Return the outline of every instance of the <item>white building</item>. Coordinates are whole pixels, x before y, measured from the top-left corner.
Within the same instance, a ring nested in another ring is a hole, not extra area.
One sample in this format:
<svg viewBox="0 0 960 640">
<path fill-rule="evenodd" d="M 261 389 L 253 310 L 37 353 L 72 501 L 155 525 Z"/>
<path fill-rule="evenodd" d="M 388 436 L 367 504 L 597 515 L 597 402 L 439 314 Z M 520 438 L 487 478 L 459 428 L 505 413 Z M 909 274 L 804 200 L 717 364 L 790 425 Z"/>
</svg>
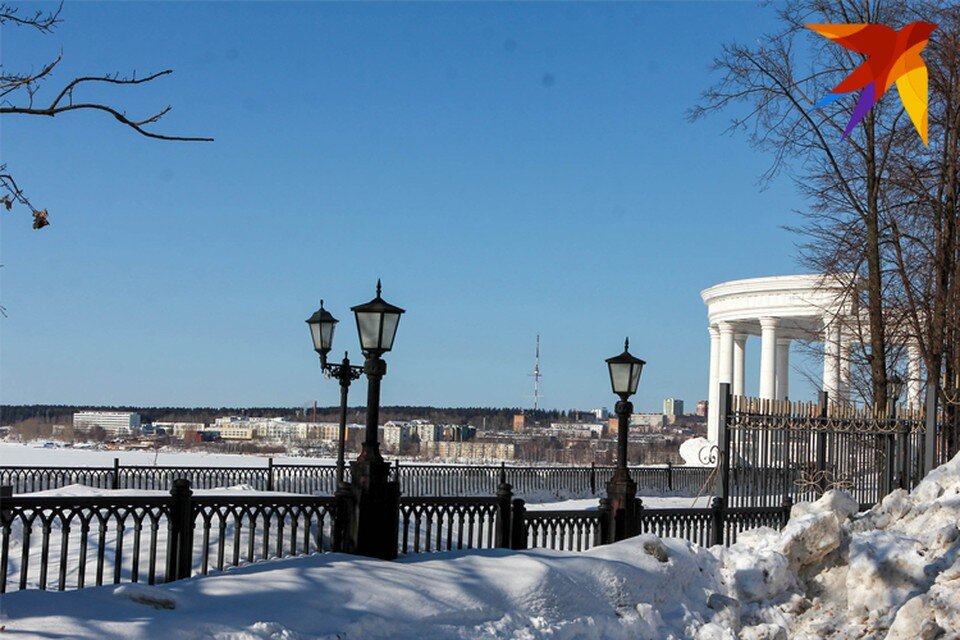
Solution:
<svg viewBox="0 0 960 640">
<path fill-rule="evenodd" d="M 630 425 L 644 429 L 651 430 L 662 430 L 666 423 L 666 416 L 661 413 L 635 413 L 630 415 Z"/>
<path fill-rule="evenodd" d="M 141 419 L 139 413 L 131 412 L 106 412 L 91 411 L 75 413 L 73 417 L 73 429 L 88 430 L 96 426 L 103 428 L 109 435 L 127 435 L 133 430 L 139 430 L 141 426 Z"/>
<path fill-rule="evenodd" d="M 732 395 L 752 395 L 745 389 L 746 343 L 752 335 L 760 338 L 759 384 L 758 395 L 763 400 L 790 400 L 790 353 L 792 340 L 802 340 L 823 343 L 823 368 L 822 389 L 828 393 L 831 404 L 849 402 L 851 393 L 850 366 L 852 348 L 858 340 L 867 340 L 862 328 L 870 325 L 863 317 L 864 310 L 856 308 L 850 289 L 860 285 L 851 273 L 832 277 L 814 274 L 755 278 L 725 282 L 703 290 L 700 295 L 707 306 L 710 343 L 708 438 L 716 443 L 719 426 L 719 384 L 730 383 Z M 920 406 L 924 375 L 920 350 L 912 336 L 887 336 L 889 343 L 905 345 L 907 354 L 907 401 L 912 406 Z"/>
<path fill-rule="evenodd" d="M 410 424 L 411 438 L 415 433 L 421 443 L 429 443 L 443 440 L 443 426 L 434 424 L 424 420 L 413 420 Z"/>
<path fill-rule="evenodd" d="M 226 428 L 251 429 L 255 437 L 272 440 L 303 440 L 308 438 L 311 428 L 318 426 L 312 423 L 287 421 L 283 418 L 243 417 L 239 416 L 227 416 L 225 417 L 217 418 L 211 430 L 223 433 Z"/>
<path fill-rule="evenodd" d="M 411 438 L 411 423 L 407 421 L 387 421 L 383 427 L 383 443 L 386 450 L 393 452 L 399 451 L 401 447 L 409 442 Z"/>
<path fill-rule="evenodd" d="M 184 422 L 155 422 L 151 425 L 156 429 L 163 429 L 167 435 L 177 438 L 183 438 L 185 434 L 203 431 L 207 428 L 204 423 Z"/>
</svg>

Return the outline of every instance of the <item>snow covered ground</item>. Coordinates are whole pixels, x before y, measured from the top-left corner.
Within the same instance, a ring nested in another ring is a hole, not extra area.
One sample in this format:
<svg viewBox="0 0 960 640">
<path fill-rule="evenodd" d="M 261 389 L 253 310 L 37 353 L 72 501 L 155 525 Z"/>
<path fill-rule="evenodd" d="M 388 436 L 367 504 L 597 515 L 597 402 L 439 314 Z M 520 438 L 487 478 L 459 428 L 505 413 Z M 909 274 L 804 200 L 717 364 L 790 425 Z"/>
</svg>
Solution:
<svg viewBox="0 0 960 640">
<path fill-rule="evenodd" d="M 164 466 L 221 466 L 262 468 L 267 466 L 267 456 L 227 454 L 186 451 L 120 451 L 66 448 L 43 448 L 41 442 L 23 444 L 6 442 L 0 442 L 0 465 L 15 466 L 57 466 L 112 467 L 114 458 L 119 458 L 121 465 Z M 335 464 L 335 460 L 329 458 L 279 457 L 273 458 L 276 464 Z"/>
<path fill-rule="evenodd" d="M 741 536 L 736 546 L 710 549 L 648 535 L 581 553 L 495 550 L 424 555 L 388 562 L 331 554 L 272 561 L 156 587 L 137 585 L 91 588 L 66 593 L 18 592 L 2 597 L 2 625 L 17 638 L 218 638 L 295 640 L 305 638 L 496 638 L 537 639 L 598 638 L 795 639 L 844 638 L 960 638 L 960 456 L 929 475 L 911 494 L 898 490 L 871 511 L 856 516 L 852 499 L 832 491 L 817 502 L 798 504 L 785 531 L 762 529 Z"/>
</svg>

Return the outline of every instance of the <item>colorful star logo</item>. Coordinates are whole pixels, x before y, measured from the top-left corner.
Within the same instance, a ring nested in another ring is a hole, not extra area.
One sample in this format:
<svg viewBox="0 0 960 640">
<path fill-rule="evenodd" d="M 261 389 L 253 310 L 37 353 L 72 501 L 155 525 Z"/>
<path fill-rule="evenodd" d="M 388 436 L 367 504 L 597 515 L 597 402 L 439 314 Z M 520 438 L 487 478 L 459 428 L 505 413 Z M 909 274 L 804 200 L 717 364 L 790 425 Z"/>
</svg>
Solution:
<svg viewBox="0 0 960 640">
<path fill-rule="evenodd" d="M 845 94 L 862 89 L 861 95 L 843 135 L 844 140 L 895 81 L 903 104 L 924 144 L 928 145 L 928 74 L 926 66 L 920 54 L 937 25 L 917 20 L 897 31 L 879 24 L 806 24 L 808 28 L 849 49 L 867 56 L 866 60 L 826 96 L 817 103 L 815 108 L 820 108 L 837 100 Z"/>
</svg>

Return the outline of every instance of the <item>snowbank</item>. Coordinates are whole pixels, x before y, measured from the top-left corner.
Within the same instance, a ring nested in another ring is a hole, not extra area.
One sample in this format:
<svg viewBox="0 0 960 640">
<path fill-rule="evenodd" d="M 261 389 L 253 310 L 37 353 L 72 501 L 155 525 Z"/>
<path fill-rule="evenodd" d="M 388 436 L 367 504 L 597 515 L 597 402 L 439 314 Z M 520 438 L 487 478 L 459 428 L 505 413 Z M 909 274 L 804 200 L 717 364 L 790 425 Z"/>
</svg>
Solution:
<svg viewBox="0 0 960 640">
<path fill-rule="evenodd" d="M 784 531 L 761 528 L 741 535 L 736 546 L 705 549 L 680 541 L 647 535 L 582 553 L 502 550 L 420 555 L 389 563 L 331 553 L 262 563 L 218 574 L 154 587 L 139 585 L 93 588 L 62 594 L 32 591 L 4 595 L 2 624 L 18 637 L 129 638 L 341 638 L 493 638 L 538 639 L 692 638 L 696 640 L 862 638 L 960 638 L 960 456 L 932 473 L 910 494 L 898 490 L 871 511 L 857 515 L 855 502 L 840 492 L 829 492 L 814 503 L 797 505 Z"/>
</svg>

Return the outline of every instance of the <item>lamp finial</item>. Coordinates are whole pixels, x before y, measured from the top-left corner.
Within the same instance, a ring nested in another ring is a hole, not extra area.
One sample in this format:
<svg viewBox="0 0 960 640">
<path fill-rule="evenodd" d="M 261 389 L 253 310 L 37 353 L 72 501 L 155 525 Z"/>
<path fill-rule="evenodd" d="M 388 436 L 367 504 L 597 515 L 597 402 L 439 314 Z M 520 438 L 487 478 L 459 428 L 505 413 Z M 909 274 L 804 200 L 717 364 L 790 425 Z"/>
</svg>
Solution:
<svg viewBox="0 0 960 640">
<path fill-rule="evenodd" d="M 376 293 L 377 297 L 381 297 L 381 288 L 382 290 L 381 281 L 378 277 L 376 289 Z"/>
<path fill-rule="evenodd" d="M 629 349 L 629 337 L 626 337 L 625 340 L 625 345 L 624 349 L 626 353 Z"/>
</svg>

